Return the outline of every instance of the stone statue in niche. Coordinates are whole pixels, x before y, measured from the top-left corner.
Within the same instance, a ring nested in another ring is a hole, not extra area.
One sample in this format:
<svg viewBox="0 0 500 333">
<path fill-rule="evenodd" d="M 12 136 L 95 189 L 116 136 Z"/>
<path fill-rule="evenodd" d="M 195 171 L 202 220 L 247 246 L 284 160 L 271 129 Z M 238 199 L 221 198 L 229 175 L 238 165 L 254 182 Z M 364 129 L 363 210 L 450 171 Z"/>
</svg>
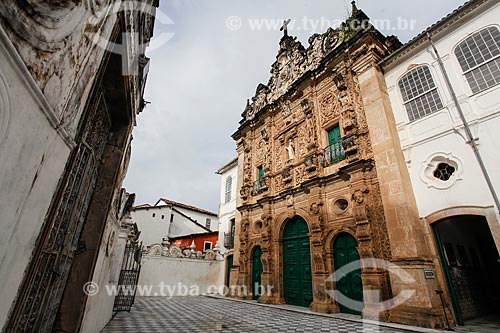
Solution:
<svg viewBox="0 0 500 333">
<path fill-rule="evenodd" d="M 285 126 L 289 125 L 292 121 L 292 110 L 289 101 L 285 101 L 281 103 L 281 105 L 282 113 L 285 125 Z"/>
<path fill-rule="evenodd" d="M 294 160 L 295 156 L 295 149 L 294 144 L 292 139 L 289 139 L 288 144 L 288 146 L 286 148 L 288 155 L 289 161 Z"/>
<path fill-rule="evenodd" d="M 261 133 L 263 140 L 267 141 L 269 140 L 269 136 L 268 136 L 266 128 L 265 127 L 261 129 Z"/>
</svg>

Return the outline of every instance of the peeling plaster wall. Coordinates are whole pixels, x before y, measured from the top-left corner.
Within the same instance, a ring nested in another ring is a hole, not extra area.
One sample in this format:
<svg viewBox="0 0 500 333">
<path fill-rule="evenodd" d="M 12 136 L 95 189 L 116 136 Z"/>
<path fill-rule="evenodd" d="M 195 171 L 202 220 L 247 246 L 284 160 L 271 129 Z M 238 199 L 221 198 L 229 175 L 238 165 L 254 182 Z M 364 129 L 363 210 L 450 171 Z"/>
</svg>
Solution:
<svg viewBox="0 0 500 333">
<path fill-rule="evenodd" d="M 84 6 L 81 1 L 72 1 L 53 9 L 52 2 L 30 2 L 39 12 L 33 11 L 29 4 L 11 1 L 1 1 L 0 6 L 0 217 L 3 229 L 0 235 L 0 297 L 0 327 L 4 326 L 12 304 L 18 292 L 43 223 L 73 147 L 80 119 L 103 59 L 105 49 L 90 41 L 87 31 L 100 32 L 103 39 L 109 40 L 117 19 L 116 13 L 112 15 L 101 13 L 100 19 L 96 21 L 92 10 Z M 93 2 L 103 9 L 109 1 Z"/>
<path fill-rule="evenodd" d="M 71 149 L 50 123 L 43 110 L 49 108 L 44 102 L 43 96 L 34 82 L 26 75 L 16 58 L 15 52 L 6 40 L 4 30 L 0 27 L 0 110 L 1 125 L 0 142 L 0 219 L 2 225 L 0 236 L 0 300 L 0 328 L 4 325 L 9 309 L 17 293 L 43 221 L 51 202 L 52 197 L 63 171 Z"/>
<path fill-rule="evenodd" d="M 74 136 L 93 82 L 96 76 L 110 36 L 117 19 L 116 11 L 113 6 L 109 6 L 110 0 L 93 1 L 93 5 L 84 5 L 78 0 L 56 8 L 49 4 L 39 4 L 27 5 L 13 4 L 9 1 L 0 2 L 0 14 L 1 22 L 7 34 L 26 66 L 29 72 L 39 87 L 65 129 Z M 96 34 L 100 34 L 99 42 L 101 46 L 91 40 Z"/>
</svg>

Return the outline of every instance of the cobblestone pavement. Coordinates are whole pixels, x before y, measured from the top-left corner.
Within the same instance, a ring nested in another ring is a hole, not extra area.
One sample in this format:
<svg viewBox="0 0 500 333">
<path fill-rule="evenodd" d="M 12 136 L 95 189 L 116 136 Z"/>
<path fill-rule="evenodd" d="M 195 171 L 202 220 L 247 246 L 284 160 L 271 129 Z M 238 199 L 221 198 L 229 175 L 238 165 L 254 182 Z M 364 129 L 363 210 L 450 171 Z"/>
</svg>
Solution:
<svg viewBox="0 0 500 333">
<path fill-rule="evenodd" d="M 314 332 L 369 333 L 402 332 L 397 330 L 366 325 L 363 331 L 363 324 L 339 319 L 322 317 L 311 314 L 298 313 L 284 310 L 228 300 L 205 297 L 176 297 L 171 299 L 163 298 L 144 297 L 136 299 L 136 302 L 130 313 L 118 313 L 102 332 L 174 332 L 178 333 L 219 332 Z"/>
</svg>

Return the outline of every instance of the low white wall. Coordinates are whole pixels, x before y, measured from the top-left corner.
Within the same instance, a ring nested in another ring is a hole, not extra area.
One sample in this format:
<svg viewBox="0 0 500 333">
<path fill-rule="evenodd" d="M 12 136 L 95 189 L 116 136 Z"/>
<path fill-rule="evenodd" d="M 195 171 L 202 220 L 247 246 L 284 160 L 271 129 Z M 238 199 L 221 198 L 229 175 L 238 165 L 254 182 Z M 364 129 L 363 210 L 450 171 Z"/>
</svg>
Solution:
<svg viewBox="0 0 500 333">
<path fill-rule="evenodd" d="M 99 255 L 92 281 L 99 287 L 98 292 L 94 295 L 88 296 L 81 328 L 79 333 L 91 333 L 100 332 L 112 318 L 114 303 L 116 294 L 108 292 L 108 288 L 117 285 L 121 269 L 121 266 L 127 241 L 127 236 L 128 230 L 120 228 L 116 222 L 109 221 L 104 234 L 103 241 L 109 239 L 109 235 L 114 232 L 115 234 L 115 242 L 112 246 L 113 250 L 108 257 L 105 253 L 106 249 L 105 242 L 101 244 Z"/>
<path fill-rule="evenodd" d="M 222 289 L 224 286 L 224 265 L 225 261 L 198 259 L 178 258 L 154 256 L 144 256 L 142 260 L 142 266 L 138 284 L 138 288 L 151 288 L 142 296 L 164 296 L 168 297 L 177 296 L 190 296 L 217 292 L 213 286 Z M 137 295 L 140 295 L 140 289 L 138 289 Z"/>
</svg>

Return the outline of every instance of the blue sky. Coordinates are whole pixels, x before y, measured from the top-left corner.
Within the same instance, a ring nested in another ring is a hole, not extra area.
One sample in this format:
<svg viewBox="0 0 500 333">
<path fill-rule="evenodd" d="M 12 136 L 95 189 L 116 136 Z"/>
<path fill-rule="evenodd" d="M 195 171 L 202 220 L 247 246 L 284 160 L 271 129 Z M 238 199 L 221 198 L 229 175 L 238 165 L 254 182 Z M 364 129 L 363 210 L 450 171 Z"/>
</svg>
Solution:
<svg viewBox="0 0 500 333">
<path fill-rule="evenodd" d="M 334 24 L 346 18 L 351 4 L 346 0 L 160 0 L 159 14 L 155 25 L 154 50 L 147 53 L 151 61 L 145 97 L 151 104 L 138 116 L 137 125 L 133 132 L 132 158 L 124 185 L 129 192 L 137 193 L 136 204 L 155 203 L 160 196 L 218 212 L 220 176 L 215 174 L 216 170 L 236 156 L 235 145 L 230 135 L 235 132 L 247 99 L 252 97 L 258 84 L 268 82 L 270 69 L 278 50 L 278 43 L 282 35 L 278 28 L 284 18 L 293 19 L 289 34 L 297 37 L 307 48 L 309 35 L 326 31 L 329 23 Z M 360 0 L 357 5 L 374 21 L 379 22 L 381 30 L 385 35 L 397 35 L 402 42 L 406 42 L 426 28 L 464 3 L 464 0 L 427 0 L 411 1 L 389 0 Z"/>
</svg>

